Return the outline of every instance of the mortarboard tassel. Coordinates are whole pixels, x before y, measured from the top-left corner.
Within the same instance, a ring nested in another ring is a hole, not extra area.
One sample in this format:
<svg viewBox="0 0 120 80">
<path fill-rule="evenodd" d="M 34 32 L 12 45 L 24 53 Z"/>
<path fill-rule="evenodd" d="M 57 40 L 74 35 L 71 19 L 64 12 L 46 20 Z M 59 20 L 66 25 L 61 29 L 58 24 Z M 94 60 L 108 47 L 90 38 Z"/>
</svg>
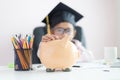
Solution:
<svg viewBox="0 0 120 80">
<path fill-rule="evenodd" d="M 48 15 L 46 18 L 47 26 L 47 34 L 51 34 L 49 21 Z"/>
</svg>

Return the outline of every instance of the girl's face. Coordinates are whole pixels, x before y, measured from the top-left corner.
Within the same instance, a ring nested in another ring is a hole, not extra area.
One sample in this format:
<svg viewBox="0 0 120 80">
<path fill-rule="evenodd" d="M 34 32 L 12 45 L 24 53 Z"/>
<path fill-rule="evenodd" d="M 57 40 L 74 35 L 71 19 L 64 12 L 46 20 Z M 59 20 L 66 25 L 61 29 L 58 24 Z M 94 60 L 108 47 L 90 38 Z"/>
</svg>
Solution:
<svg viewBox="0 0 120 80">
<path fill-rule="evenodd" d="M 65 33 L 66 34 L 70 37 L 70 40 L 72 40 L 76 32 L 72 24 L 68 22 L 62 22 L 58 24 L 52 29 L 52 33 L 56 35 L 61 37 L 62 35 L 63 37 Z"/>
</svg>

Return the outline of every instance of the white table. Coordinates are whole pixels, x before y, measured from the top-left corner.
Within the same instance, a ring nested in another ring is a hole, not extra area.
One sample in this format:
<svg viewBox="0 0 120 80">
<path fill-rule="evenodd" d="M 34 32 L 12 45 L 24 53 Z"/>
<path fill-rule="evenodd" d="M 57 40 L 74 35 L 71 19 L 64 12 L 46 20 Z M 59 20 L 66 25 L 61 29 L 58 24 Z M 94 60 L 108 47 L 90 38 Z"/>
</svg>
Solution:
<svg viewBox="0 0 120 80">
<path fill-rule="evenodd" d="M 45 67 L 37 68 L 36 66 L 38 65 L 33 65 L 34 70 L 30 71 L 14 71 L 14 69 L 13 68 L 9 68 L 5 66 L 0 66 L 0 80 L 120 80 L 120 68 L 110 68 L 106 66 L 93 63 L 82 63 L 80 65 L 83 67 L 79 68 L 72 68 L 72 71 L 70 72 L 66 72 L 58 71 L 49 73 L 45 71 Z"/>
</svg>

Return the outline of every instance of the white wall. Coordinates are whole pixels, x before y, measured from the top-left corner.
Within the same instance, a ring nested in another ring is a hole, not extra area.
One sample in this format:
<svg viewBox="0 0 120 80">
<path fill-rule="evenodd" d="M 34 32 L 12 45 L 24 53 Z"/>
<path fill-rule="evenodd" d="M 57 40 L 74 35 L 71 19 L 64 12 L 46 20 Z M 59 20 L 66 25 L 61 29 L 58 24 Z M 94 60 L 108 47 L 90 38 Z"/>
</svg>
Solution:
<svg viewBox="0 0 120 80">
<path fill-rule="evenodd" d="M 0 44 L 0 65 L 6 65 L 9 63 L 13 63 L 14 57 L 13 47 L 11 43 L 10 38 L 13 34 L 20 33 L 24 34 L 31 33 L 32 35 L 32 30 L 37 26 L 42 25 L 40 22 L 51 10 L 59 1 L 63 1 L 66 4 L 70 6 L 79 12 L 84 15 L 84 18 L 79 22 L 77 24 L 83 27 L 87 41 L 88 49 L 90 49 L 94 54 L 97 60 L 103 58 L 103 50 L 104 46 L 119 46 L 117 45 L 118 41 L 118 36 L 117 32 L 118 28 L 117 10 L 118 9 L 117 4 L 117 0 L 0 0 L 0 39 L 1 37 Z"/>
<path fill-rule="evenodd" d="M 118 54 L 119 52 L 118 56 L 120 57 L 120 0 L 116 0 L 119 2 L 117 2 L 117 6 L 118 14 L 117 13 L 118 17 L 118 44 L 117 42 L 118 46 Z"/>
</svg>

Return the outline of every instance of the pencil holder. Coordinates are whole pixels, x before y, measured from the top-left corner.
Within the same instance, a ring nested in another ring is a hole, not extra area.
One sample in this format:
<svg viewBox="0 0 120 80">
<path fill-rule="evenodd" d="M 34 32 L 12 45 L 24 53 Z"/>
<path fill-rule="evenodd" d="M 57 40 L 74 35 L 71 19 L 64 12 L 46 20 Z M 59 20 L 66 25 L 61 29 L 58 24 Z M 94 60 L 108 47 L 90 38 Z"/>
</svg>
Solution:
<svg viewBox="0 0 120 80">
<path fill-rule="evenodd" d="M 14 65 L 15 67 L 14 66 L 15 71 L 30 71 L 28 70 L 32 69 L 32 49 L 14 49 L 15 54 L 14 59 Z"/>
</svg>

